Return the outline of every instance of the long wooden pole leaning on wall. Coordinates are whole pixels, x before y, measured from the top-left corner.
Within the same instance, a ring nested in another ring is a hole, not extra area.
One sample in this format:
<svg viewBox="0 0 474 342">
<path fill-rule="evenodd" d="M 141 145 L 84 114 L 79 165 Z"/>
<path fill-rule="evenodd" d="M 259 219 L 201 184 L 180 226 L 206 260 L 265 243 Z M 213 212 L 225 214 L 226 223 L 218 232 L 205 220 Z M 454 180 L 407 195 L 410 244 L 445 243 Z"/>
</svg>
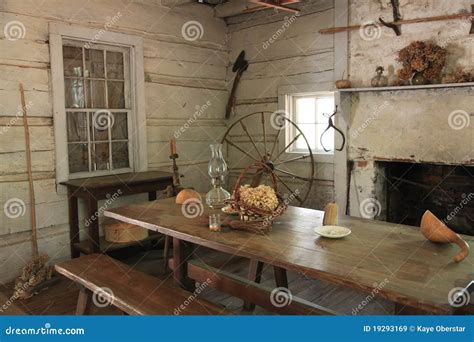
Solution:
<svg viewBox="0 0 474 342">
<path fill-rule="evenodd" d="M 474 13 L 474 7 L 471 13 L 464 13 L 449 15 L 413 19 L 401 20 L 392 23 L 397 25 L 423 23 L 428 22 L 449 20 L 469 18 L 473 21 Z M 364 25 L 351 25 L 353 26 L 335 27 L 331 28 L 327 28 L 319 30 L 319 33 L 324 34 L 330 34 L 334 33 L 351 31 L 360 29 Z M 375 25 L 383 27 L 383 25 L 379 23 L 374 22 L 374 26 Z"/>
<path fill-rule="evenodd" d="M 29 129 L 27 115 L 27 110 L 23 85 L 24 84 L 20 83 L 20 89 L 21 101 L 23 117 L 24 130 L 25 134 L 25 150 L 27 167 L 29 187 L 31 223 L 32 231 L 32 237 L 33 259 L 35 259 L 39 257 L 38 250 L 37 232 L 36 219 L 36 212 L 34 188 L 32 172 L 31 154 L 30 139 Z"/>
</svg>

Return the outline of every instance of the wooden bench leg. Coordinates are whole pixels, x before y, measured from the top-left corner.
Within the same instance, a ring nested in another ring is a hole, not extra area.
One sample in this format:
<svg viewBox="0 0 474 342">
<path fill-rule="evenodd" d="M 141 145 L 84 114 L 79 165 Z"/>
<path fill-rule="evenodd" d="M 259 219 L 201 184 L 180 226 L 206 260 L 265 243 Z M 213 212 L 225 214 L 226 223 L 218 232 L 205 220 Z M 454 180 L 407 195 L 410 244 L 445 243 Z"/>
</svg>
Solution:
<svg viewBox="0 0 474 342">
<path fill-rule="evenodd" d="M 263 270 L 264 263 L 260 261 L 253 259 L 251 259 L 249 265 L 248 279 L 256 283 L 260 283 L 261 281 L 261 277 Z M 244 310 L 249 311 L 253 311 L 255 308 L 255 304 L 248 302 L 244 302 L 243 306 Z"/>
<path fill-rule="evenodd" d="M 274 266 L 274 274 L 276 287 L 281 287 L 288 288 L 288 282 L 286 269 L 276 266 Z"/>
<path fill-rule="evenodd" d="M 83 315 L 88 314 L 91 304 L 91 298 L 92 294 L 90 290 L 86 289 L 85 287 L 81 287 L 79 293 L 76 309 L 76 315 Z"/>
<path fill-rule="evenodd" d="M 187 262 L 192 256 L 192 249 L 188 246 L 182 241 L 176 238 L 173 238 L 173 276 L 176 283 L 181 287 L 185 289 L 190 291 L 194 291 L 194 285 L 192 280 L 188 278 L 187 266 Z"/>
</svg>

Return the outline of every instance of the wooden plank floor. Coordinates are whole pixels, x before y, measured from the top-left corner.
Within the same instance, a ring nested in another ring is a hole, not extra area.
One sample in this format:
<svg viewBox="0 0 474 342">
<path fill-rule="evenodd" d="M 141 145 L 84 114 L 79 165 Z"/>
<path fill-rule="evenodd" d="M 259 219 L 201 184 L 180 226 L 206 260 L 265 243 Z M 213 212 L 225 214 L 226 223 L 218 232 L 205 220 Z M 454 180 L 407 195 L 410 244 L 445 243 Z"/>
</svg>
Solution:
<svg viewBox="0 0 474 342">
<path fill-rule="evenodd" d="M 394 314 L 394 304 L 379 298 L 367 299 L 367 295 L 324 282 L 310 279 L 300 274 L 288 273 L 289 287 L 292 294 L 299 297 L 348 315 L 352 315 L 355 308 L 364 301 L 368 302 L 358 314 L 367 315 L 379 315 Z M 78 291 L 76 285 L 63 278 L 60 282 L 29 299 L 15 301 L 5 309 L 0 310 L 0 315 L 62 315 L 74 313 Z M 165 273 L 163 269 L 162 250 L 148 250 L 121 256 L 120 259 L 138 270 L 154 275 L 163 279 L 171 278 L 171 273 Z M 196 257 L 214 266 L 241 276 L 247 275 L 248 260 L 231 258 L 227 255 L 203 249 L 196 252 Z M 202 292 L 202 297 L 225 306 L 228 310 L 234 314 L 246 315 L 251 314 L 271 314 L 273 313 L 257 306 L 256 310 L 251 313 L 242 310 L 242 300 L 208 287 Z M 273 269 L 265 265 L 262 277 L 262 284 L 274 289 Z M 0 286 L 0 304 L 7 303 L 12 293 L 12 283 Z M 105 315 L 121 314 L 113 306 L 104 308 L 94 308 L 92 314 Z"/>
</svg>

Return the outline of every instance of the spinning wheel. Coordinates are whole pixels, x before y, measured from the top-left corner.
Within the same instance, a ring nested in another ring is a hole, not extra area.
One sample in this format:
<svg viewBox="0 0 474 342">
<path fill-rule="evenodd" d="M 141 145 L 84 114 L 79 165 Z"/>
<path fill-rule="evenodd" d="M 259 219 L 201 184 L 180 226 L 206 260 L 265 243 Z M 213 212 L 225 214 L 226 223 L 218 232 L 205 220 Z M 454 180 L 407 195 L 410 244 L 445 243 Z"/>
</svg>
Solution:
<svg viewBox="0 0 474 342">
<path fill-rule="evenodd" d="M 284 111 L 268 112 L 263 111 L 248 114 L 238 119 L 226 131 L 222 140 L 222 144 L 227 144 L 228 154 L 228 163 L 229 171 L 239 173 L 250 163 L 261 163 L 262 167 L 257 169 L 249 181 L 254 186 L 265 182 L 265 178 L 269 178 L 269 169 L 274 171 L 278 185 L 278 190 L 295 200 L 300 206 L 304 203 L 311 190 L 314 178 L 314 161 L 311 148 L 301 129 L 292 121 L 286 117 Z M 283 144 L 278 141 L 285 138 L 284 128 L 289 126 L 294 128 L 294 135 L 288 143 Z M 292 146 L 297 146 L 300 152 L 293 157 L 287 157 Z"/>
</svg>

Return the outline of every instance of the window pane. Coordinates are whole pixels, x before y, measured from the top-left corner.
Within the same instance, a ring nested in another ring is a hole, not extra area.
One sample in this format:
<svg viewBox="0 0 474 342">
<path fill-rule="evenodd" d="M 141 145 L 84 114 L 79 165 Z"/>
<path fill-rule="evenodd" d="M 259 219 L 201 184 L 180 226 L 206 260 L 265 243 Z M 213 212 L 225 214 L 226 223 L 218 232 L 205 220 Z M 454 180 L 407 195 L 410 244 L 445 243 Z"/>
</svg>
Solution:
<svg viewBox="0 0 474 342">
<path fill-rule="evenodd" d="M 108 92 L 108 107 L 113 109 L 118 108 L 125 108 L 124 87 L 124 82 L 118 81 L 109 81 L 107 82 Z"/>
<path fill-rule="evenodd" d="M 85 108 L 84 88 L 84 84 L 82 79 L 77 79 L 65 79 L 65 98 L 66 108 Z"/>
<path fill-rule="evenodd" d="M 100 78 L 104 78 L 104 59 L 103 50 L 87 49 L 85 51 L 85 67 L 86 69 L 84 77 Z"/>
<path fill-rule="evenodd" d="M 92 145 L 93 147 L 94 156 L 93 158 L 95 162 L 95 170 L 108 170 L 109 168 L 109 143 L 97 143 Z"/>
<path fill-rule="evenodd" d="M 106 59 L 107 63 L 107 78 L 118 79 L 124 79 L 124 70 L 123 57 L 123 53 L 119 52 L 107 51 Z"/>
<path fill-rule="evenodd" d="M 113 142 L 112 145 L 112 153 L 113 167 L 114 169 L 125 168 L 129 167 L 128 142 Z"/>
<path fill-rule="evenodd" d="M 315 106 L 316 106 L 314 97 L 301 97 L 296 99 L 296 116 L 295 118 L 297 123 L 315 123 Z"/>
<path fill-rule="evenodd" d="M 127 117 L 127 113 L 115 113 L 113 114 L 114 118 L 114 124 L 112 127 L 112 140 L 124 140 L 128 139 L 128 128 Z"/>
<path fill-rule="evenodd" d="M 88 142 L 87 135 L 87 118 L 86 113 L 82 112 L 67 112 L 67 130 L 68 142 Z"/>
<path fill-rule="evenodd" d="M 313 124 L 299 124 L 298 126 L 301 130 L 305 136 L 312 150 L 314 150 L 316 146 L 316 136 L 315 125 Z M 300 149 L 307 150 L 307 145 L 303 137 L 300 137 L 296 142 L 296 149 Z M 294 135 L 298 134 L 297 130 Z"/>
<path fill-rule="evenodd" d="M 105 110 L 101 110 L 103 111 L 98 111 L 93 113 L 89 113 L 90 117 L 91 139 L 93 141 L 109 141 L 109 126 L 113 125 L 113 121 L 114 121 L 112 113 Z"/>
<path fill-rule="evenodd" d="M 318 98 L 317 101 L 317 112 L 316 119 L 318 123 L 326 123 L 328 122 L 328 118 L 327 118 L 322 114 L 326 114 L 330 115 L 334 112 L 335 106 L 333 97 L 329 97 L 325 98 Z"/>
<path fill-rule="evenodd" d="M 92 81 L 88 81 L 90 96 L 87 97 L 92 99 L 89 102 L 88 108 L 96 108 L 94 109 L 106 108 L 105 95 L 105 81 L 99 80 L 90 80 Z"/>
<path fill-rule="evenodd" d="M 63 58 L 64 76 L 73 76 L 82 77 L 82 69 L 83 65 L 82 56 L 82 48 L 67 46 L 63 46 Z"/>
<path fill-rule="evenodd" d="M 323 143 L 325 148 L 331 150 L 331 152 L 334 148 L 334 129 L 329 129 L 323 136 Z M 317 136 L 320 137 L 320 136 L 324 131 L 327 127 L 327 124 L 317 124 L 316 126 Z M 324 151 L 319 139 L 318 137 L 317 142 L 318 150 Z"/>
<path fill-rule="evenodd" d="M 68 149 L 69 171 L 71 173 L 81 172 L 85 172 L 89 171 L 88 144 L 68 144 Z"/>
</svg>

